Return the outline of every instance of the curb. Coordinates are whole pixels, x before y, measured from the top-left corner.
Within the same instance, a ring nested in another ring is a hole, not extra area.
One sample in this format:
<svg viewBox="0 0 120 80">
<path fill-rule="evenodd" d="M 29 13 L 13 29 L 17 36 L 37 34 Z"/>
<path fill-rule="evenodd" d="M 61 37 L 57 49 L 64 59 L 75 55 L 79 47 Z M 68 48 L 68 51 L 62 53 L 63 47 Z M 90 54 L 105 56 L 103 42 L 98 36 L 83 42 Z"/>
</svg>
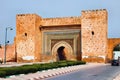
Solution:
<svg viewBox="0 0 120 80">
<path fill-rule="evenodd" d="M 100 64 L 95 65 L 97 64 L 87 64 L 85 65 L 79 65 L 64 67 L 54 69 L 50 69 L 45 71 L 46 70 L 42 71 L 39 71 L 35 73 L 31 73 L 26 75 L 22 74 L 18 76 L 12 76 L 9 78 L 1 78 L 0 80 L 45 80 L 43 79 L 51 77 L 64 74 L 68 73 L 82 69 L 88 68 L 99 65 Z"/>
<path fill-rule="evenodd" d="M 10 76 L 10 78 L 4 79 L 6 78 L 0 79 L 1 80 L 39 80 L 51 77 L 64 74 L 69 73 L 73 71 L 75 71 L 81 68 L 82 65 L 77 65 L 75 66 L 62 67 L 60 68 L 54 69 L 50 70 L 52 69 L 45 71 L 38 72 L 34 73 L 31 73 L 27 75 L 21 74 L 18 76 L 12 75 L 14 76 Z"/>
</svg>

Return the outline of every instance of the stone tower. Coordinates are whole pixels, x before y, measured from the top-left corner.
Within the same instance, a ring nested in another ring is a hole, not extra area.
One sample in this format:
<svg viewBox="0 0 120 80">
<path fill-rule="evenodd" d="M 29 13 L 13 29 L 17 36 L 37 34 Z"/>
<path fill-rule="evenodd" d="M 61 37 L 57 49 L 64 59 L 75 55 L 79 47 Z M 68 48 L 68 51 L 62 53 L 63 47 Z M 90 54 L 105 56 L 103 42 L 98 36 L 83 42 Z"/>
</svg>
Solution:
<svg viewBox="0 0 120 80">
<path fill-rule="evenodd" d="M 26 60 L 33 61 L 38 60 L 41 58 L 36 56 L 40 56 L 40 50 L 39 51 L 39 53 L 37 49 L 40 49 L 41 49 L 40 43 L 41 41 L 41 33 L 39 31 L 39 27 L 41 20 L 41 18 L 35 14 L 19 14 L 21 15 L 17 15 L 16 18 L 16 47 L 17 61 L 20 62 L 24 60 L 24 61 Z"/>
<path fill-rule="evenodd" d="M 104 9 L 102 10 L 95 10 L 89 11 L 91 10 L 86 11 L 82 11 L 81 20 L 81 27 L 82 25 L 81 29 L 82 43 L 81 41 L 82 45 L 82 56 L 83 60 L 89 61 L 91 62 L 96 61 L 97 63 L 97 61 L 101 62 L 105 61 L 105 60 L 107 53 L 107 32 L 108 34 L 107 29 L 108 25 L 107 20 L 108 15 L 106 10 Z"/>
</svg>

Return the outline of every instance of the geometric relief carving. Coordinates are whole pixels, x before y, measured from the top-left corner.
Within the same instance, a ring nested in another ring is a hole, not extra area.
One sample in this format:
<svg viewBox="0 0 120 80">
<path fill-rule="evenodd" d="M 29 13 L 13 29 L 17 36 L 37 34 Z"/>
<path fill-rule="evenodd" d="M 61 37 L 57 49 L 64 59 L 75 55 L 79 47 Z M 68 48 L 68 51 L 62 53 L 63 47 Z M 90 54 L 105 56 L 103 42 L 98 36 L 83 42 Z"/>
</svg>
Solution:
<svg viewBox="0 0 120 80">
<path fill-rule="evenodd" d="M 58 60 L 58 52 L 57 52 L 60 47 L 63 46 L 65 47 L 66 52 L 64 53 L 66 57 L 67 60 L 70 60 L 71 59 L 70 56 L 73 55 L 73 50 L 71 46 L 69 45 L 70 44 L 64 41 L 60 41 L 58 42 L 53 46 L 52 51 L 52 56 L 54 56 L 52 60 L 54 61 Z"/>
<path fill-rule="evenodd" d="M 55 44 L 61 41 L 65 41 L 66 42 L 73 48 L 73 39 L 51 39 L 51 50 Z"/>
<path fill-rule="evenodd" d="M 42 54 L 51 55 L 52 53 L 52 49 L 54 46 L 55 45 L 60 42 L 63 41 L 69 44 L 73 50 L 73 53 L 76 53 L 77 52 L 77 48 L 78 42 L 77 44 L 78 35 L 80 35 L 80 30 L 57 30 L 59 31 L 55 30 L 56 31 L 52 30 L 54 31 L 50 30 L 48 31 L 43 31 L 43 35 L 42 50 Z"/>
</svg>

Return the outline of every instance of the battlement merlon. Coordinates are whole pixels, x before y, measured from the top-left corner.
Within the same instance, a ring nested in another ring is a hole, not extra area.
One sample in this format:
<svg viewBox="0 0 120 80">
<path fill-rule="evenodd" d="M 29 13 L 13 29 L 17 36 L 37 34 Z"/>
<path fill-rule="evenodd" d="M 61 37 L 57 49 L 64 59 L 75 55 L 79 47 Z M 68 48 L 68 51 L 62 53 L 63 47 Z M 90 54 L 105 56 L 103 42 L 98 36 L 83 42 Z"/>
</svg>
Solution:
<svg viewBox="0 0 120 80">
<path fill-rule="evenodd" d="M 95 10 L 83 10 L 81 13 L 81 18 L 84 19 L 82 18 L 87 19 L 92 19 L 99 18 L 103 18 L 103 17 L 107 19 L 108 13 L 106 9 L 99 9 Z"/>
<path fill-rule="evenodd" d="M 105 9 L 97 9 L 95 10 L 84 10 L 83 9 L 82 14 L 85 13 L 83 14 L 95 13 L 103 12 L 107 12 L 107 10 Z"/>
<path fill-rule="evenodd" d="M 42 17 L 36 14 L 17 14 L 16 16 L 16 20 L 18 20 L 22 21 L 20 20 L 25 21 L 23 20 L 28 21 L 31 20 L 29 21 L 34 20 L 36 22 L 37 21 L 41 21 L 42 19 Z"/>
<path fill-rule="evenodd" d="M 39 16 L 41 18 L 40 16 L 34 13 L 35 14 L 17 14 L 16 17 L 20 17 L 31 16 Z"/>
<path fill-rule="evenodd" d="M 36 14 L 17 14 L 16 17 L 16 22 L 20 21 L 22 23 L 28 23 L 29 22 L 36 23 L 35 27 L 36 26 L 37 26 L 41 24 L 42 18 L 42 17 Z"/>
</svg>

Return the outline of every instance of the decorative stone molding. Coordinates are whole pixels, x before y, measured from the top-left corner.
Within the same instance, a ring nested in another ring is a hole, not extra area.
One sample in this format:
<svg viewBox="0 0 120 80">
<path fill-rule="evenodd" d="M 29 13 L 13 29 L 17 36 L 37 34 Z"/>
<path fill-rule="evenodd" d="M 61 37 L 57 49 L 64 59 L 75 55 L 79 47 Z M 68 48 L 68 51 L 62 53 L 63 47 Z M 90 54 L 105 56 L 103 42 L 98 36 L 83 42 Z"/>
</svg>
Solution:
<svg viewBox="0 0 120 80">
<path fill-rule="evenodd" d="M 81 24 L 81 17 L 79 16 L 77 17 L 66 17 L 52 18 L 43 18 L 41 23 L 43 27 L 44 26 L 49 26 L 62 25 L 70 25 L 77 24 Z"/>
</svg>

